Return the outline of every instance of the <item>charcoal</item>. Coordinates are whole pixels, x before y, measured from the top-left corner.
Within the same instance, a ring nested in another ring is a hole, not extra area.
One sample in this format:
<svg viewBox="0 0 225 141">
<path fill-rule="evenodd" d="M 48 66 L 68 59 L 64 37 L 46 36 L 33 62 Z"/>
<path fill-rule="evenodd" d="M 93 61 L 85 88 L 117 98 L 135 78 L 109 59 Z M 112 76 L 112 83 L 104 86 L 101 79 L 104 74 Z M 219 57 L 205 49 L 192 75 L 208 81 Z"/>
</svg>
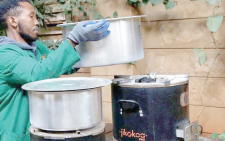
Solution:
<svg viewBox="0 0 225 141">
<path fill-rule="evenodd" d="M 142 83 L 149 83 L 156 82 L 156 79 L 153 79 L 149 77 L 144 77 L 140 79 L 139 82 Z"/>
</svg>

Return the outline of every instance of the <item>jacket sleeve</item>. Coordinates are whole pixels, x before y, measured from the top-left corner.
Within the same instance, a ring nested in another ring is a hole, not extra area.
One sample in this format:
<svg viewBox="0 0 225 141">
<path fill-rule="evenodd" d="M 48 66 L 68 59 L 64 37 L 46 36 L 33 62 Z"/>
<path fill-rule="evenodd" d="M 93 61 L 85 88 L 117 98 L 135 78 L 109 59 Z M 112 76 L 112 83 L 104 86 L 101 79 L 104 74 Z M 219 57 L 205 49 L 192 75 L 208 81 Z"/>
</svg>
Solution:
<svg viewBox="0 0 225 141">
<path fill-rule="evenodd" d="M 72 47 L 70 43 L 66 40 L 61 44 L 57 50 L 50 52 L 46 58 L 42 60 L 39 61 L 34 58 L 36 57 L 31 57 L 27 52 L 32 53 L 29 51 L 23 50 L 18 47 L 14 45 L 2 45 L 0 48 L 0 78 L 5 80 L 6 82 L 14 84 L 22 85 L 29 82 L 51 78 L 56 78 L 58 77 L 70 69 L 74 64 L 80 60 L 80 57 L 77 51 Z"/>
</svg>

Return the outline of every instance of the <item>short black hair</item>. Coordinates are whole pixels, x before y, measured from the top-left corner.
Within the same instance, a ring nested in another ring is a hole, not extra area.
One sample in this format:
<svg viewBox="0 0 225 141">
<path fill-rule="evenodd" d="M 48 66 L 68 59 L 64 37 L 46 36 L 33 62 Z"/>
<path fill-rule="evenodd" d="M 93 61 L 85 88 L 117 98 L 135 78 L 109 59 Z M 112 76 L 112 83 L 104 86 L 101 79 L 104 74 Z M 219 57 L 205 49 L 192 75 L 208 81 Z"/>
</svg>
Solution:
<svg viewBox="0 0 225 141">
<path fill-rule="evenodd" d="M 8 16 L 18 16 L 21 12 L 22 8 L 23 7 L 18 4 L 21 2 L 29 2 L 29 0 L 1 0 L 0 3 L 0 29 L 6 29 L 8 28 L 7 25 L 6 21 Z"/>
</svg>

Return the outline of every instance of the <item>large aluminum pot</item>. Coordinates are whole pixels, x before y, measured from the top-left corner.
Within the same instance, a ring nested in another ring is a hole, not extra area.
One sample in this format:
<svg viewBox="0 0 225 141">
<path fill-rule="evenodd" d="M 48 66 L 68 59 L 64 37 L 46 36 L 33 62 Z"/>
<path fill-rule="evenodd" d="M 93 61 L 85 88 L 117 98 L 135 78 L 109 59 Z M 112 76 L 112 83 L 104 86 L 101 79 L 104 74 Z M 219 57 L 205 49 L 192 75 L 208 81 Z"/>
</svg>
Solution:
<svg viewBox="0 0 225 141">
<path fill-rule="evenodd" d="M 76 48 L 81 58 L 82 59 L 73 66 L 75 68 L 87 67 L 91 67 L 111 65 L 125 63 L 127 63 L 139 60 L 144 58 L 143 44 L 142 40 L 141 27 L 141 17 L 146 17 L 142 15 L 143 16 L 132 16 L 128 17 L 116 18 L 106 19 L 110 24 L 109 29 L 111 32 L 109 36 L 101 40 L 97 41 L 90 41 L 82 43 L 79 44 Z M 57 26 L 62 27 L 63 35 L 63 37 L 64 41 L 67 37 L 69 33 L 77 23 L 70 23 L 66 24 L 61 24 Z"/>
<path fill-rule="evenodd" d="M 22 86 L 23 89 L 28 91 L 29 97 L 30 121 L 33 126 L 40 129 L 54 131 L 66 131 L 84 129 L 92 127 L 98 124 L 102 121 L 102 108 L 101 87 L 111 84 L 111 80 L 99 78 L 77 77 L 72 77 L 70 78 L 62 78 L 50 79 L 39 81 L 29 83 Z"/>
</svg>

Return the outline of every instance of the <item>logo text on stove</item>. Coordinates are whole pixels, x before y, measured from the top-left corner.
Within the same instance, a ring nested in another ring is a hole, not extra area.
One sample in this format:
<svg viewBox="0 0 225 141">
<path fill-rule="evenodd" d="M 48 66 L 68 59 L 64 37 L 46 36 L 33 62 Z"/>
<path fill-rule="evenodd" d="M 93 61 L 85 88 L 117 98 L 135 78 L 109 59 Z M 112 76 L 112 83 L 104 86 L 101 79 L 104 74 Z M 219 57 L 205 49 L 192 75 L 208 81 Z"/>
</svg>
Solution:
<svg viewBox="0 0 225 141">
<path fill-rule="evenodd" d="M 131 138 L 138 138 L 139 140 L 140 141 L 145 141 L 145 137 L 146 137 L 145 133 L 135 133 L 133 129 L 131 132 L 126 131 L 125 129 L 121 129 L 121 137 L 125 136 Z"/>
</svg>

